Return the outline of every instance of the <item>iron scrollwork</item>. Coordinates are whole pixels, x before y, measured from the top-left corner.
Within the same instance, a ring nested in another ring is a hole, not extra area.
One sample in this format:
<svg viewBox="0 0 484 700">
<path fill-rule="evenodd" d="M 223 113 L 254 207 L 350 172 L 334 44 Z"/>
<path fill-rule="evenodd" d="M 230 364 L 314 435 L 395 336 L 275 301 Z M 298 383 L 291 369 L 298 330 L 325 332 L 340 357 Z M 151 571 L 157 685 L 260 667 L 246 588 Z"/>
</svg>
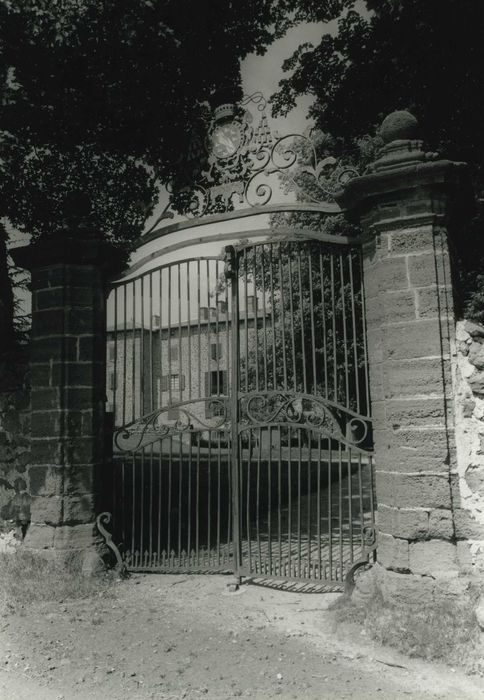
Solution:
<svg viewBox="0 0 484 700">
<path fill-rule="evenodd" d="M 213 396 L 215 397 L 197 399 L 175 405 L 164 407 L 123 426 L 114 433 L 114 443 L 118 450 L 125 452 L 131 452 L 159 440 L 188 433 L 207 430 L 211 431 L 225 429 L 229 419 L 229 405 L 227 397 Z M 209 412 L 210 419 L 202 420 L 194 408 L 197 403 L 205 415 Z M 168 411 L 178 410 L 178 417 L 174 420 L 168 420 Z"/>
<path fill-rule="evenodd" d="M 180 170 L 185 173 L 176 190 L 171 192 L 178 212 L 190 218 L 203 216 L 209 213 L 224 213 L 240 208 L 250 208 L 264 206 L 270 203 L 276 191 L 287 194 L 294 191 L 299 202 L 336 207 L 335 196 L 349 179 L 358 176 L 358 171 L 352 165 L 341 163 L 334 155 L 317 156 L 317 132 L 313 129 L 306 130 L 303 134 L 295 133 L 283 135 L 271 127 L 266 111 L 267 103 L 261 92 L 257 92 L 246 97 L 239 105 L 223 104 L 216 109 L 209 125 L 205 141 L 199 140 L 190 150 L 192 155 L 190 162 L 180 163 Z M 256 120 L 248 108 L 249 104 L 256 105 L 258 116 Z M 279 184 L 275 187 L 274 175 L 279 176 Z"/>
<path fill-rule="evenodd" d="M 336 404 L 331 403 L 320 397 L 306 394 L 277 391 L 249 393 L 241 399 L 240 421 L 242 430 L 256 424 L 285 424 L 303 427 L 316 431 L 350 445 L 358 446 L 363 444 L 368 435 L 370 427 L 370 420 Z"/>
</svg>

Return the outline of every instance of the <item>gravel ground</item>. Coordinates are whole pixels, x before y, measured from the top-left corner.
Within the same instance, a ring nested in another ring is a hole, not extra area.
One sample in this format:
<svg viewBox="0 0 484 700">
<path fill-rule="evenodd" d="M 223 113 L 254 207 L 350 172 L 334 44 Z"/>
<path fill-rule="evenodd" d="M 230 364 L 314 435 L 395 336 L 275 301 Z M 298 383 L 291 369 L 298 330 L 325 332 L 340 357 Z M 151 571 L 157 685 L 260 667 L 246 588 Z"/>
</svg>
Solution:
<svg viewBox="0 0 484 700">
<path fill-rule="evenodd" d="M 466 700 L 484 698 L 483 680 L 465 676 L 458 670 L 410 659 L 368 643 L 361 635 L 333 629 L 327 609 L 338 594 L 306 594 L 281 591 L 253 585 L 243 586 L 237 594 L 228 592 L 226 576 L 137 575 L 116 584 L 112 595 L 87 600 L 43 603 L 2 618 L 0 625 L 0 698 L 7 700 L 98 700 L 205 698 L 213 700 L 247 697 L 263 700 L 281 699 L 312 700 L 353 698 Z"/>
</svg>

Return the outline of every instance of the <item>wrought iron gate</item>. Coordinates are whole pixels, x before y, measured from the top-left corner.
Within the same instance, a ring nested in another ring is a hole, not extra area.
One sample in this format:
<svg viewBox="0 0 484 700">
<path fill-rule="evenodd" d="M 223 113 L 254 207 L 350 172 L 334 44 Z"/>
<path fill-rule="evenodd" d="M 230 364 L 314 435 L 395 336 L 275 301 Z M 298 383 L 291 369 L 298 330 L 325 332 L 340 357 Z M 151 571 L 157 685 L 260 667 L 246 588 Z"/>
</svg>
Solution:
<svg viewBox="0 0 484 700">
<path fill-rule="evenodd" d="M 188 259 L 167 264 L 115 285 L 111 299 L 114 323 L 108 330 L 108 386 L 110 403 L 115 416 L 113 513 L 114 541 L 121 542 L 124 562 L 133 570 L 234 572 L 236 576 L 325 582 L 337 589 L 353 565 L 366 557 L 373 533 L 374 513 L 371 429 L 360 250 L 344 242 L 326 243 L 317 240 L 283 239 L 230 247 L 220 257 Z"/>
</svg>

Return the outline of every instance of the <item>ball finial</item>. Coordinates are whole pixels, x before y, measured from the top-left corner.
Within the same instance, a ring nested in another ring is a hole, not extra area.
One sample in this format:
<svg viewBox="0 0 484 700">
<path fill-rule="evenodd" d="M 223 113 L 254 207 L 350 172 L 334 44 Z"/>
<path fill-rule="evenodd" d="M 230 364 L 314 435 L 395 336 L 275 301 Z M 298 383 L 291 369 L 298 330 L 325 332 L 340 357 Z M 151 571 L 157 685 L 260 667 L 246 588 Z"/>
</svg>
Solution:
<svg viewBox="0 0 484 700">
<path fill-rule="evenodd" d="M 380 130 L 380 134 L 385 144 L 390 143 L 395 140 L 412 139 L 418 138 L 418 121 L 410 112 L 403 110 L 399 110 L 391 113 L 383 120 Z"/>
</svg>

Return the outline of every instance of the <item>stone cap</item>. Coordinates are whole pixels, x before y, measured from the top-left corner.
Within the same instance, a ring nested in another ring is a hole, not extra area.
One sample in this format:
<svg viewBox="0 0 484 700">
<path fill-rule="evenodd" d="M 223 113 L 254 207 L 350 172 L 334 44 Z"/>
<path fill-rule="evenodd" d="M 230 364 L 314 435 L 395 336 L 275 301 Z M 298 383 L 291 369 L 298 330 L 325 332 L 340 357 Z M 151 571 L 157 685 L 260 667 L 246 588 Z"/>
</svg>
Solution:
<svg viewBox="0 0 484 700">
<path fill-rule="evenodd" d="M 467 164 L 439 158 L 437 153 L 424 151 L 424 142 L 418 138 L 418 120 L 407 111 L 396 111 L 387 116 L 382 123 L 380 131 L 384 144 L 377 159 L 369 166 L 365 175 L 349 180 L 342 191 L 335 197 L 339 205 L 348 214 L 357 218 L 362 209 L 369 209 L 372 200 L 406 191 L 422 188 L 444 191 L 456 190 L 471 193 L 470 181 Z"/>
<path fill-rule="evenodd" d="M 39 268 L 57 264 L 76 265 L 93 265 L 98 267 L 108 276 L 117 274 L 125 268 L 129 252 L 123 250 L 106 241 L 91 239 L 80 239 L 70 235 L 64 236 L 55 236 L 39 239 L 28 245 L 14 248 L 9 251 L 16 265 L 20 267 L 31 271 Z"/>
</svg>

